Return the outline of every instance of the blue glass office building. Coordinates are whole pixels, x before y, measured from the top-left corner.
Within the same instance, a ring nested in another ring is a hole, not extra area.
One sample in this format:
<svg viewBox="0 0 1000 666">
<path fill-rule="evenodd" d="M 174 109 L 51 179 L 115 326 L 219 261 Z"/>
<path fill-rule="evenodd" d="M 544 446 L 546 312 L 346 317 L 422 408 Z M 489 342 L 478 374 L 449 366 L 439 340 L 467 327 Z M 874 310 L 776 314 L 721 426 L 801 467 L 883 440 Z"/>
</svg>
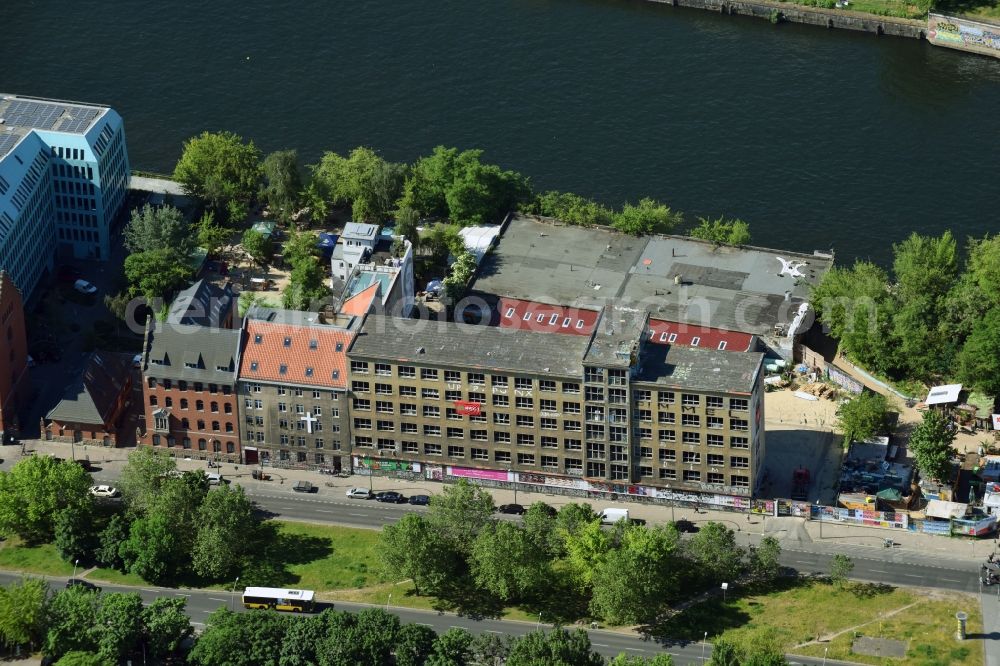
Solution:
<svg viewBox="0 0 1000 666">
<path fill-rule="evenodd" d="M 28 301 L 44 274 L 53 268 L 56 257 L 84 260 L 106 260 L 110 255 L 111 228 L 125 200 L 130 174 L 122 118 L 114 110 L 104 106 L 0 94 L 0 269 L 7 271 Z"/>
</svg>

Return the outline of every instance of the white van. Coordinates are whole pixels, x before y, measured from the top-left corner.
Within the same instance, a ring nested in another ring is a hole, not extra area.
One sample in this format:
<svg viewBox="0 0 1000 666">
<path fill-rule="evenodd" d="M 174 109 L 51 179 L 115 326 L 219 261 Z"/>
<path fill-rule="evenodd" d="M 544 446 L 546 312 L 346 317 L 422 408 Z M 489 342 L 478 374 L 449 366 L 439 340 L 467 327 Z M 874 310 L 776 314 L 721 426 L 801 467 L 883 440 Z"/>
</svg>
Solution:
<svg viewBox="0 0 1000 666">
<path fill-rule="evenodd" d="M 600 513 L 601 524 L 613 524 L 622 521 L 629 521 L 629 513 L 627 509 L 607 508 Z"/>
<path fill-rule="evenodd" d="M 220 485 L 222 482 L 222 476 L 217 473 L 209 473 L 206 474 L 208 481 L 209 485 Z"/>
</svg>

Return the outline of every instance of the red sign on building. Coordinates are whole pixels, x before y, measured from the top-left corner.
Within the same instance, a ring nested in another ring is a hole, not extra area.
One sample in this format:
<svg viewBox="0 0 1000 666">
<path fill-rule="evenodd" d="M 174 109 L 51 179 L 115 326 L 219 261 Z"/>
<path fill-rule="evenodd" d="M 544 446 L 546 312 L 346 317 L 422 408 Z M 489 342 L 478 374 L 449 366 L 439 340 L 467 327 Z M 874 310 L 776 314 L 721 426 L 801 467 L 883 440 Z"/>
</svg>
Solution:
<svg viewBox="0 0 1000 666">
<path fill-rule="evenodd" d="M 455 401 L 454 404 L 458 413 L 462 415 L 471 416 L 479 416 L 481 413 L 481 404 L 479 403 L 460 401 Z"/>
</svg>

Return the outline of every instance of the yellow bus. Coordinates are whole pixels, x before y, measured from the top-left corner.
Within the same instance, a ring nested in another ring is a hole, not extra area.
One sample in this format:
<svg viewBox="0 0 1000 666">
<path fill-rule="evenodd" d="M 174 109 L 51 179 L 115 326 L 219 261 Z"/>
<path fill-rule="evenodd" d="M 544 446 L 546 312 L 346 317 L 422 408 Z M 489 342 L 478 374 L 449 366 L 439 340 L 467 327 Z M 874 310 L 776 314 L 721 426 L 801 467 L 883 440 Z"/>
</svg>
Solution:
<svg viewBox="0 0 1000 666">
<path fill-rule="evenodd" d="M 308 590 L 300 590 L 260 587 L 247 587 L 242 596 L 243 605 L 249 609 L 267 609 L 296 612 L 312 612 L 315 606 L 314 591 Z"/>
</svg>

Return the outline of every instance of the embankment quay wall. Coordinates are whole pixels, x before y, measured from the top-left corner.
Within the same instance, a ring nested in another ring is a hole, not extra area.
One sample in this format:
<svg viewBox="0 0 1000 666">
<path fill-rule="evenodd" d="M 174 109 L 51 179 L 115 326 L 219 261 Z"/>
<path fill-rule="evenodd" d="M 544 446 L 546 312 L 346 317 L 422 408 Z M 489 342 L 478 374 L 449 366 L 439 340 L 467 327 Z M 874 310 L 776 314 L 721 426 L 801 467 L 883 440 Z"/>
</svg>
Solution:
<svg viewBox="0 0 1000 666">
<path fill-rule="evenodd" d="M 775 20 L 814 25 L 829 28 L 836 28 L 867 32 L 877 35 L 889 35 L 920 39 L 925 39 L 927 31 L 927 21 L 892 17 L 882 17 L 855 11 L 802 6 L 788 3 L 764 0 L 648 0 L 657 3 L 708 10 L 730 15 L 750 16 L 767 20 Z"/>
</svg>

